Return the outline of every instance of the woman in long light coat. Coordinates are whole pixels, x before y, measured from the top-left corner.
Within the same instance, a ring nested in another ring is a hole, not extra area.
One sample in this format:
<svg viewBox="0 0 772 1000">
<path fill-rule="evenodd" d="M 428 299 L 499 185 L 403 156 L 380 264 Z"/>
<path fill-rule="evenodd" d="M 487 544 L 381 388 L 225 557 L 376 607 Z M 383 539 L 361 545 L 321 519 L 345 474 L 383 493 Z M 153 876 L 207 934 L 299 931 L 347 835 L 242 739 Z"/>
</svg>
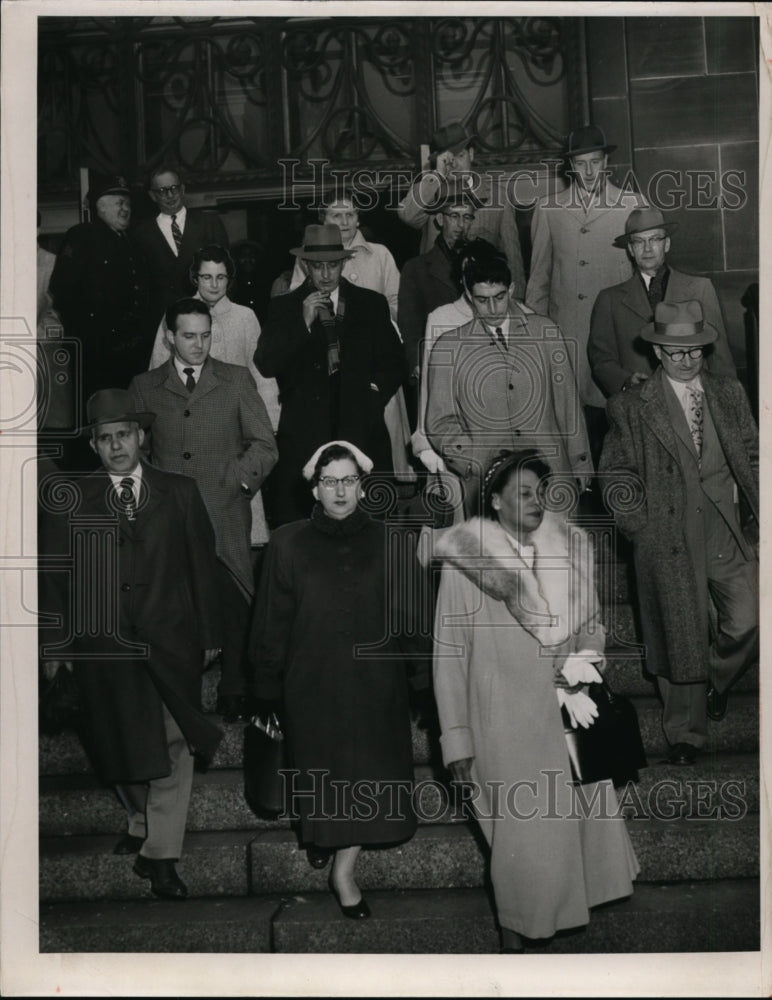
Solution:
<svg viewBox="0 0 772 1000">
<path fill-rule="evenodd" d="M 559 930 L 586 925 L 591 907 L 631 894 L 638 867 L 610 780 L 584 786 L 581 801 L 573 785 L 560 705 L 564 703 L 573 725 L 591 725 L 597 709 L 583 690 L 603 666 L 604 630 L 600 624 L 593 575 L 593 559 L 588 536 L 561 516 L 544 510 L 541 492 L 549 469 L 533 450 L 507 453 L 493 462 L 485 477 L 484 516 L 449 529 L 438 542 L 437 553 L 444 559 L 435 622 L 434 686 L 439 712 L 443 761 L 458 782 L 472 783 L 476 816 L 491 849 L 491 874 L 504 951 L 523 951 L 523 939 L 549 938 Z"/>
</svg>

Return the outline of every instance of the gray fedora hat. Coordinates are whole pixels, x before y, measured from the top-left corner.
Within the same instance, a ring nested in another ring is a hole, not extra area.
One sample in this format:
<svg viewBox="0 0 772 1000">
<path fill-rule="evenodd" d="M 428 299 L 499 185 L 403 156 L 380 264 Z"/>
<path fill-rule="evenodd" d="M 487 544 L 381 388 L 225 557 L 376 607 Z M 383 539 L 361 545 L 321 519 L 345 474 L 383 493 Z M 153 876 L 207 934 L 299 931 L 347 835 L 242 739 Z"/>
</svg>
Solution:
<svg viewBox="0 0 772 1000">
<path fill-rule="evenodd" d="M 707 345 L 714 342 L 718 336 L 717 329 L 704 321 L 701 303 L 695 299 L 681 302 L 661 302 L 656 305 L 654 313 L 654 321 L 643 327 L 640 332 L 642 339 L 655 344 L 688 348 Z"/>
<path fill-rule="evenodd" d="M 336 224 L 312 224 L 305 227 L 303 246 L 290 250 L 291 254 L 302 259 L 321 262 L 330 262 L 345 259 L 352 256 L 354 251 L 346 249 L 343 245 L 340 229 Z"/>
</svg>

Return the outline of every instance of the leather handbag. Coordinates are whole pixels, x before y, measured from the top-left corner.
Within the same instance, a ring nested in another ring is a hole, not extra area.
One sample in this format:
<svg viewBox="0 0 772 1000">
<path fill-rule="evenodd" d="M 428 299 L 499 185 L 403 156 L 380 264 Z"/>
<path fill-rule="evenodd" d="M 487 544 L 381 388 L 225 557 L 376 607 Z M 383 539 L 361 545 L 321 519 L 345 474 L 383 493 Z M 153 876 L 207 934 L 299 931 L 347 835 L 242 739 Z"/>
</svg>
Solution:
<svg viewBox="0 0 772 1000">
<path fill-rule="evenodd" d="M 647 765 L 636 709 L 630 700 L 613 692 L 607 682 L 589 684 L 585 691 L 598 707 L 598 714 L 590 728 L 571 727 L 566 708 L 562 709 L 566 737 L 574 782 L 584 784 L 609 779 L 613 781 L 615 788 L 639 779 L 638 769 Z"/>
<path fill-rule="evenodd" d="M 284 782 L 282 773 L 285 763 L 285 744 L 284 737 L 275 714 L 271 714 L 266 722 L 259 716 L 255 716 L 245 728 L 243 764 L 245 801 L 257 816 L 274 816 L 284 811 Z"/>
</svg>

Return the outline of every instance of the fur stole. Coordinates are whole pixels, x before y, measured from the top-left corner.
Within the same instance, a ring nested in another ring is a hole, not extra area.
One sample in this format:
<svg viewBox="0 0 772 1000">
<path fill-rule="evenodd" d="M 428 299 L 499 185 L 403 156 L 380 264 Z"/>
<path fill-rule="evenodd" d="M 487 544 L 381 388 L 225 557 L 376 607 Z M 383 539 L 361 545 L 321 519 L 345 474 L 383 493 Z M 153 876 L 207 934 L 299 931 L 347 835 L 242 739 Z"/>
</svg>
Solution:
<svg viewBox="0 0 772 1000">
<path fill-rule="evenodd" d="M 445 531 L 435 542 L 435 554 L 450 563 L 488 596 L 505 603 L 509 613 L 544 646 L 556 652 L 573 648 L 577 638 L 592 623 L 596 629 L 599 610 L 594 581 L 594 556 L 590 538 L 582 529 L 556 514 L 545 512 L 542 522 L 531 538 L 535 551 L 533 570 L 528 567 L 499 522 L 481 518 L 473 518 Z"/>
</svg>

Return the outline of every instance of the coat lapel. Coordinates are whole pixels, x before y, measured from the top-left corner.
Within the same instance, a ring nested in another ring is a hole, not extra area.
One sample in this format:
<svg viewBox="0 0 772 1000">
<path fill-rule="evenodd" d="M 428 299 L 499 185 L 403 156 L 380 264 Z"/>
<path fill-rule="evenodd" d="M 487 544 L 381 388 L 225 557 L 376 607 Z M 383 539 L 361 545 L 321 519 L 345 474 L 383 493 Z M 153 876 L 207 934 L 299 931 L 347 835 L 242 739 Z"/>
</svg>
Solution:
<svg viewBox="0 0 772 1000">
<path fill-rule="evenodd" d="M 652 376 L 642 386 L 640 396 L 642 404 L 641 409 L 641 419 L 648 425 L 652 432 L 677 462 L 679 454 L 673 426 L 670 420 L 663 383 L 664 373 L 659 366 Z"/>
<path fill-rule="evenodd" d="M 643 282 L 637 270 L 633 276 L 624 283 L 622 290 L 622 304 L 646 322 L 652 319 L 652 309 L 644 288 Z"/>
<path fill-rule="evenodd" d="M 159 369 L 163 374 L 163 384 L 165 388 L 177 395 L 187 398 L 189 394 L 176 369 L 173 358 L 170 358 L 166 364 L 166 369 Z"/>
<path fill-rule="evenodd" d="M 664 377 L 662 383 L 665 400 L 672 427 L 677 435 L 682 441 L 696 464 L 700 461 L 697 454 L 685 414 L 674 391 Z"/>
</svg>

